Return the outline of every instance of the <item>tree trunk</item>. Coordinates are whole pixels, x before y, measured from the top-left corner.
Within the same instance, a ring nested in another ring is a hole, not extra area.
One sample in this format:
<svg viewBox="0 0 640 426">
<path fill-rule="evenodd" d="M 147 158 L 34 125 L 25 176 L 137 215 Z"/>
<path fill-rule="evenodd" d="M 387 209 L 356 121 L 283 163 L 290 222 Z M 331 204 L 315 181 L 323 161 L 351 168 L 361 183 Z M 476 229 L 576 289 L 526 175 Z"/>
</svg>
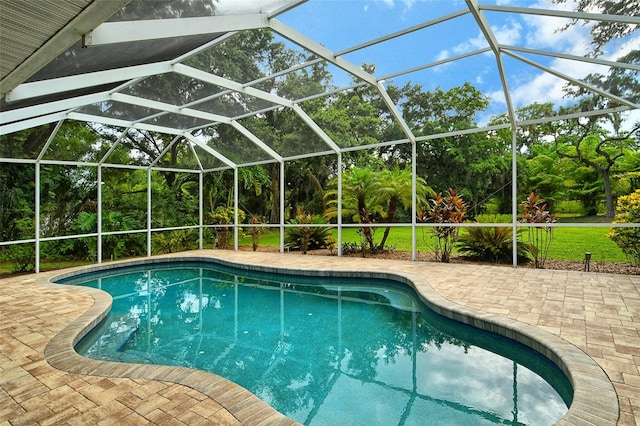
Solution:
<svg viewBox="0 0 640 426">
<path fill-rule="evenodd" d="M 272 169 L 271 178 L 272 176 L 272 203 L 270 217 L 270 223 L 280 223 L 280 163 L 274 163 Z"/>
<path fill-rule="evenodd" d="M 392 199 L 389 203 L 389 208 L 387 218 L 389 222 L 394 222 L 395 216 L 398 206 L 398 202 Z M 378 250 L 384 250 L 384 249 L 391 227 L 387 226 L 385 230 L 381 241 L 378 246 Z"/>
<path fill-rule="evenodd" d="M 606 205 L 606 218 L 615 218 L 615 212 L 613 192 L 611 182 L 609 170 L 606 169 L 602 171 L 602 176 L 604 184 L 605 195 Z"/>
<path fill-rule="evenodd" d="M 373 240 L 372 229 L 369 227 L 361 227 L 362 231 L 366 241 L 368 243 L 371 253 L 375 253 L 375 245 Z M 358 206 L 360 218 L 360 222 L 370 224 L 371 222 L 369 216 L 368 210 L 363 202 L 359 200 Z"/>
<path fill-rule="evenodd" d="M 362 230 L 366 241 L 369 246 L 369 251 L 370 249 L 371 253 L 375 252 L 375 244 L 373 240 L 373 236 L 371 227 L 363 227 Z M 366 215 L 362 214 L 361 215 L 361 222 L 370 224 L 371 222 Z"/>
</svg>

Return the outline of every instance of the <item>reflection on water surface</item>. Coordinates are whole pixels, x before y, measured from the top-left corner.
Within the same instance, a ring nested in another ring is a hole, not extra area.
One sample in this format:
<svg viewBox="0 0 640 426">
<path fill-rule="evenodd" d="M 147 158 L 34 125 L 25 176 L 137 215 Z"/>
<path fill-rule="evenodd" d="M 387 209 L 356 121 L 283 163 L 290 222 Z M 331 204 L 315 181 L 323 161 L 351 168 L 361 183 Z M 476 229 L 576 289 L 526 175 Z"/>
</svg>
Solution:
<svg viewBox="0 0 640 426">
<path fill-rule="evenodd" d="M 205 263 L 186 264 L 182 263 L 106 272 L 102 276 L 86 275 L 65 282 L 90 286 L 110 292 L 114 299 L 112 311 L 102 323 L 77 346 L 81 354 L 96 359 L 186 366 L 213 372 L 240 384 L 288 416 L 308 425 L 360 424 L 366 425 L 457 424 L 552 424 L 566 413 L 572 390 L 563 374 L 547 360 L 505 339 L 443 319 L 425 308 L 406 286 L 390 281 L 354 278 L 313 278 L 251 272 Z"/>
</svg>

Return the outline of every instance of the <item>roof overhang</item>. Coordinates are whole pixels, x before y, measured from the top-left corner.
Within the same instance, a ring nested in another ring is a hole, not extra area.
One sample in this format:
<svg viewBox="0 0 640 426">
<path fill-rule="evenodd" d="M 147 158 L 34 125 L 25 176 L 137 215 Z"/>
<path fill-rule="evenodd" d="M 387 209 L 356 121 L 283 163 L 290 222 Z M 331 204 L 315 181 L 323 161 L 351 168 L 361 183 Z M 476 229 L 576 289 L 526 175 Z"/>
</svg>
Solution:
<svg viewBox="0 0 640 426">
<path fill-rule="evenodd" d="M 74 2 L 3 0 L 0 4 L 0 46 L 2 46 L 2 61 L 0 61 L 0 97 L 12 90 L 25 81 L 92 30 L 105 21 L 128 4 L 132 0 L 111 0 L 107 1 L 89 0 L 78 0 Z M 34 23 L 37 23 L 37 31 L 34 30 Z"/>
</svg>

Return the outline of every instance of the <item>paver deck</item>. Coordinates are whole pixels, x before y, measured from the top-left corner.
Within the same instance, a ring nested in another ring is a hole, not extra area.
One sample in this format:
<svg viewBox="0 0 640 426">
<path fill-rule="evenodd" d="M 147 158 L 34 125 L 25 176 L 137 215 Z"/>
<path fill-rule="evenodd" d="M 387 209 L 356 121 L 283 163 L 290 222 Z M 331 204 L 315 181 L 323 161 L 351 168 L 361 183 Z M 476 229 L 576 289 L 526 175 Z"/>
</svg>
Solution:
<svg viewBox="0 0 640 426">
<path fill-rule="evenodd" d="M 562 422 L 569 424 L 614 424 L 635 425 L 640 423 L 640 276 L 634 276 L 475 265 L 460 265 L 354 258 L 204 250 L 161 257 L 213 257 L 242 264 L 284 269 L 335 271 L 374 271 L 406 277 L 425 298 L 463 318 L 475 317 L 479 321 L 508 333 L 513 329 L 541 344 L 541 349 L 552 346 L 549 355 L 571 366 L 578 381 L 589 386 L 578 389 L 574 404 L 583 412 L 582 420 L 567 415 Z M 175 367 L 137 366 L 88 360 L 78 355 L 71 349 L 79 333 L 96 322 L 109 307 L 109 298 L 94 290 L 50 285 L 48 280 L 62 272 L 58 271 L 0 279 L 0 425 L 39 424 L 158 424 L 165 425 L 230 424 L 295 424 L 243 389 L 213 374 Z"/>
</svg>

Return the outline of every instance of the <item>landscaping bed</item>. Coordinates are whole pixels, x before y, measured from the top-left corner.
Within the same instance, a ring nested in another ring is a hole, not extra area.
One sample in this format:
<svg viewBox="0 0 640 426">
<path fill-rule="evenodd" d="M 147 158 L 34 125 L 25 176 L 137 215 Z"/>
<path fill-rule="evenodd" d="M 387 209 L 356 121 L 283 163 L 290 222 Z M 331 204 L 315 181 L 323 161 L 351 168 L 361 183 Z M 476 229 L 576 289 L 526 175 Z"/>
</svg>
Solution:
<svg viewBox="0 0 640 426">
<path fill-rule="evenodd" d="M 598 261 L 591 260 L 589 267 L 589 272 L 597 272 L 619 274 L 623 274 L 640 275 L 640 266 L 629 263 Z M 583 261 L 575 261 L 547 259 L 545 263 L 544 269 L 580 271 L 585 271 L 585 265 Z M 389 250 L 372 255 L 368 255 L 365 257 L 375 258 L 411 261 L 411 252 L 396 250 Z M 511 264 L 501 264 L 476 261 L 454 254 L 451 258 L 451 263 L 491 264 L 489 265 L 511 267 Z M 335 250 L 322 249 L 308 251 L 307 255 L 322 255 L 326 256 L 337 255 Z M 417 255 L 417 261 L 434 261 L 434 257 L 432 253 L 427 253 L 419 252 Z M 266 252 L 279 252 L 279 247 L 268 246 L 266 247 L 260 247 L 257 251 Z M 253 249 L 249 246 L 240 246 L 238 250 L 249 251 Z M 518 266 L 522 267 L 533 268 L 532 264 L 524 264 Z M 347 255 L 361 258 L 361 253 Z M 291 251 L 288 253 L 303 255 L 298 251 Z"/>
</svg>

